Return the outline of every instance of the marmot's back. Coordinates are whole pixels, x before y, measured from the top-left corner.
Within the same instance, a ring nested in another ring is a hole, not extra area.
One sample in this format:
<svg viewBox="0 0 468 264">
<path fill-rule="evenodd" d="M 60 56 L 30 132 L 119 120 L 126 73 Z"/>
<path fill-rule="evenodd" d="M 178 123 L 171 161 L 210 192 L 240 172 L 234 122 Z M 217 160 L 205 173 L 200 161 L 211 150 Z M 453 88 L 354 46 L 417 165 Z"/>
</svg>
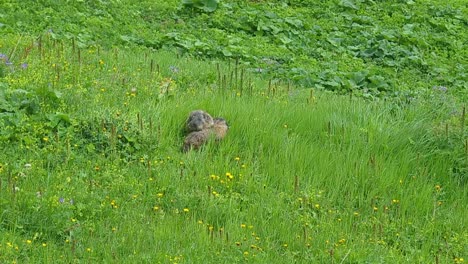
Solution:
<svg viewBox="0 0 468 264">
<path fill-rule="evenodd" d="M 188 134 L 185 139 L 184 142 L 183 149 L 181 149 L 185 152 L 189 151 L 191 149 L 198 149 L 204 144 L 208 141 L 209 138 L 212 133 L 212 129 L 203 129 L 205 130 L 198 131 L 194 131 Z"/>
<path fill-rule="evenodd" d="M 188 132 L 199 131 L 210 128 L 213 126 L 214 122 L 212 117 L 206 112 L 202 110 L 195 110 L 190 113 L 188 118 L 186 122 L 186 129 Z"/>
</svg>

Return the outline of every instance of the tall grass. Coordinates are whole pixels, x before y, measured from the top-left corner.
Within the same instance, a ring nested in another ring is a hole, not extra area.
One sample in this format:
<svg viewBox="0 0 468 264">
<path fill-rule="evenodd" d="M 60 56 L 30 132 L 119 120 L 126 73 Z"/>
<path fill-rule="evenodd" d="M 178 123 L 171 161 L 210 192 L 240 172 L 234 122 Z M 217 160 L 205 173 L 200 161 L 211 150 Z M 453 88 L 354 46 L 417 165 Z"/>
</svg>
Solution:
<svg viewBox="0 0 468 264">
<path fill-rule="evenodd" d="M 5 98 L 21 89 L 38 96 L 40 110 L 28 116 L 20 108 L 13 110 L 31 126 L 15 127 L 18 136 L 1 141 L 0 164 L 0 261 L 8 263 L 38 262 L 233 263 L 255 262 L 262 263 L 442 263 L 461 262 L 467 251 L 466 212 L 467 206 L 466 176 L 455 171 L 463 172 L 463 155 L 465 134 L 460 134 L 459 120 L 461 107 L 455 103 L 449 105 L 458 111 L 448 114 L 431 106 L 440 95 L 435 93 L 433 99 L 418 98 L 415 102 L 371 101 L 317 91 L 299 90 L 289 85 L 254 76 L 244 65 L 199 61 L 166 52 L 124 49 L 102 50 L 95 48 L 80 50 L 71 43 L 63 43 L 42 37 L 41 42 L 9 36 L 0 43 L 2 52 L 12 54 L 13 67 L 5 67 L 6 76 L 0 79 Z M 179 152 L 183 139 L 181 129 L 189 111 L 203 108 L 213 115 L 225 117 L 230 125 L 228 136 L 218 144 L 211 142 L 199 151 Z M 69 124 L 53 126 L 48 123 L 58 112 L 70 119 Z M 5 110 L 0 114 L 6 132 Z M 447 134 L 437 132 L 447 123 Z M 45 87 L 49 90 L 45 95 L 36 91 Z M 23 62 L 29 63 L 25 70 L 18 67 Z M 246 71 L 241 82 L 241 69 Z"/>
</svg>

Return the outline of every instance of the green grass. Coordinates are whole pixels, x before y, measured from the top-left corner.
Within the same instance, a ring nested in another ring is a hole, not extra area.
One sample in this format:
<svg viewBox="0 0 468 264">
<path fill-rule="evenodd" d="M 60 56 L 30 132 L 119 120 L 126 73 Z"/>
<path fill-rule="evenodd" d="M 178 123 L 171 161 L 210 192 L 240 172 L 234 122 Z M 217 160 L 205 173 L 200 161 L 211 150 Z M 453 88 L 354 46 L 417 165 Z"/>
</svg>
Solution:
<svg viewBox="0 0 468 264">
<path fill-rule="evenodd" d="M 434 86 L 444 86 L 463 100 L 468 100 L 466 71 L 468 54 L 466 49 L 468 9 L 464 0 L 386 1 L 345 0 L 323 1 L 302 0 L 274 1 L 220 1 L 215 12 L 210 13 L 184 7 L 182 3 L 188 1 L 172 0 L 168 1 L 144 0 L 136 4 L 132 1 L 76 1 L 65 4 L 55 1 L 28 2 L 4 1 L 0 4 L 0 34 L 19 33 L 39 36 L 47 32 L 55 39 L 65 41 L 74 40 L 79 47 L 103 46 L 109 48 L 119 46 L 132 47 L 136 46 L 154 49 L 176 49 L 181 53 L 208 59 L 238 59 L 252 69 L 262 69 L 263 73 L 279 79 L 290 80 L 303 87 L 322 89 L 371 97 L 409 96 Z M 206 0 L 194 1 L 200 3 L 213 2 Z"/>
<path fill-rule="evenodd" d="M 167 52 L 138 48 L 79 48 L 70 41 L 57 41 L 43 35 L 40 46 L 27 36 L 8 35 L 0 41 L 0 50 L 13 58 L 13 66 L 2 65 L 0 104 L 1 137 L 0 166 L 0 263 L 48 262 L 195 263 L 461 263 L 467 252 L 467 129 L 460 103 L 449 92 L 430 90 L 408 101 L 388 100 L 367 100 L 350 95 L 342 96 L 327 92 L 299 89 L 287 83 L 258 79 L 242 65 L 197 60 Z M 203 108 L 213 115 L 225 117 L 231 126 L 227 138 L 218 144 L 208 144 L 201 150 L 185 154 L 179 151 L 183 141 L 181 129 L 189 111 Z M 19 65 L 25 61 L 29 63 L 25 70 Z"/>
</svg>

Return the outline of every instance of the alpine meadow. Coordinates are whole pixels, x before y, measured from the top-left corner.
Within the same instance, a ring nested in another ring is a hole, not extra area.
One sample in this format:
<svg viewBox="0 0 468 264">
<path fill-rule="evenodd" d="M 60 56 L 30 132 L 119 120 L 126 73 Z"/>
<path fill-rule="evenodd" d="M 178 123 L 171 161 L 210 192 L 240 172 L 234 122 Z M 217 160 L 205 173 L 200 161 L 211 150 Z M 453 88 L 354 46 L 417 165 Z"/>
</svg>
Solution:
<svg viewBox="0 0 468 264">
<path fill-rule="evenodd" d="M 167 0 L 26 1 L 6 0 L 0 2 L 0 263 L 393 263 L 465 263 L 468 258 L 468 6 L 464 0 L 231 0 Z M 185 131 L 191 115 L 200 114 L 208 125 L 202 129 Z"/>
</svg>

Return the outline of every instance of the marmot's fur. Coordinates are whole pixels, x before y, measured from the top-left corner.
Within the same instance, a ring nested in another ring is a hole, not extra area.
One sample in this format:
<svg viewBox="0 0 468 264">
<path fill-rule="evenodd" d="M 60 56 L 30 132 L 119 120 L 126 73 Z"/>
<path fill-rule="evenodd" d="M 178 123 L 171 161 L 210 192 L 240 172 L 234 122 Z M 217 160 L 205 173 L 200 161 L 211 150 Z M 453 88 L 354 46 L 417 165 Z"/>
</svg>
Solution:
<svg viewBox="0 0 468 264">
<path fill-rule="evenodd" d="M 221 118 L 215 118 L 212 127 L 208 128 L 198 131 L 194 131 L 188 134 L 184 141 L 184 144 L 182 149 L 185 153 L 191 149 L 198 149 L 212 138 L 214 138 L 217 142 L 224 138 L 229 128 L 229 127 L 225 119 Z"/>
<path fill-rule="evenodd" d="M 188 118 L 186 122 L 186 130 L 188 133 L 196 131 L 202 131 L 203 129 L 207 129 L 212 127 L 214 123 L 213 119 L 210 114 L 202 110 L 195 110 L 190 113 Z"/>
<path fill-rule="evenodd" d="M 229 126 L 226 120 L 223 118 L 222 118 L 219 117 L 214 119 L 214 124 L 212 128 L 213 131 L 215 135 L 216 140 L 221 140 L 225 137 L 227 132 L 229 128 Z"/>
</svg>

